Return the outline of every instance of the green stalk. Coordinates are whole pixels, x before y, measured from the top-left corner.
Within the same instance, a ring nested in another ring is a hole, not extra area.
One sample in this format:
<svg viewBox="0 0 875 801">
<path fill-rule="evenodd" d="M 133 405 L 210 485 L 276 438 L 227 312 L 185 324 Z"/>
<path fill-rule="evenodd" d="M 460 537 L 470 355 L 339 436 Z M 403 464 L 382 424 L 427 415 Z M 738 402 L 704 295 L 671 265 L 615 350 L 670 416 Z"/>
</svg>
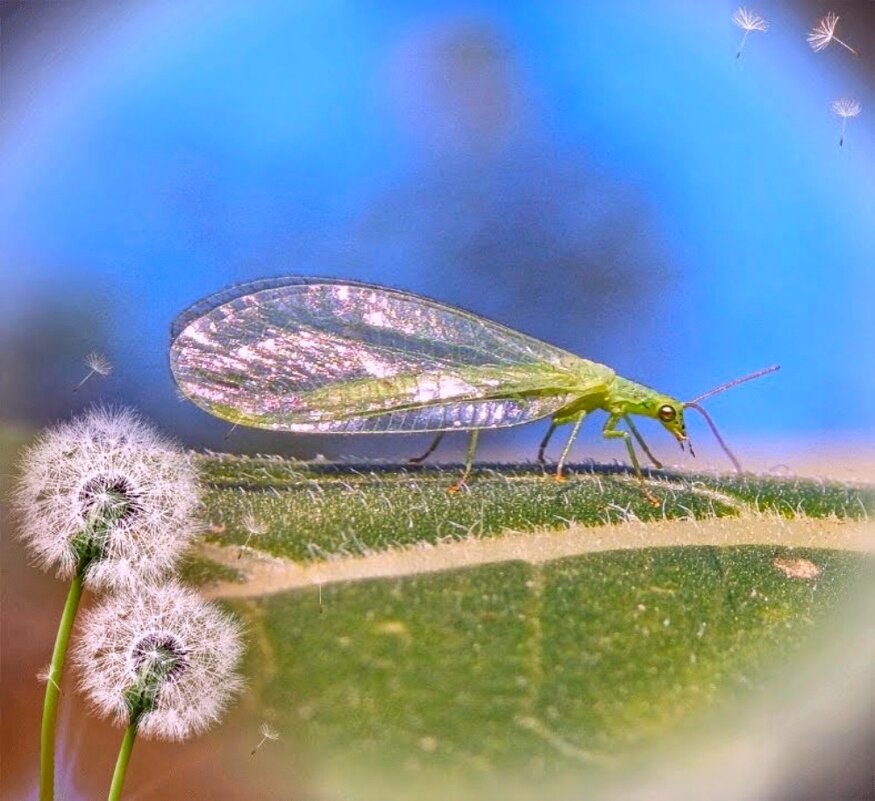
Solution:
<svg viewBox="0 0 875 801">
<path fill-rule="evenodd" d="M 119 752 L 108 797 L 108 801 L 117 801 L 120 799 L 128 765 L 137 733 L 138 718 L 134 718 L 131 723 L 126 729 Z"/>
<path fill-rule="evenodd" d="M 69 640 L 82 592 L 83 584 L 83 573 L 79 570 L 72 581 L 58 630 L 47 682 L 42 720 L 41 741 L 40 801 L 52 801 L 54 792 L 54 760 L 56 721 L 61 679 Z"/>
</svg>

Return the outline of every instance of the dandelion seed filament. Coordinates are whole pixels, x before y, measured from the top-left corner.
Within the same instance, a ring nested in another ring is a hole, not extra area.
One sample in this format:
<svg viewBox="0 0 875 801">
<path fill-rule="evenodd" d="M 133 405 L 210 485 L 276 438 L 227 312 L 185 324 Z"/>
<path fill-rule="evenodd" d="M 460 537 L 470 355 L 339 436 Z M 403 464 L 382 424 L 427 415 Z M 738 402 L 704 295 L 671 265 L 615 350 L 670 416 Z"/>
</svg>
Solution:
<svg viewBox="0 0 875 801">
<path fill-rule="evenodd" d="M 840 117 L 845 119 L 854 117 L 860 114 L 862 107 L 858 101 L 851 99 L 840 99 L 832 103 L 831 106 L 833 113 Z"/>
<path fill-rule="evenodd" d="M 755 31 L 765 32 L 768 28 L 768 24 L 764 18 L 744 7 L 739 7 L 733 15 L 733 21 L 739 27 L 748 32 Z"/>
</svg>

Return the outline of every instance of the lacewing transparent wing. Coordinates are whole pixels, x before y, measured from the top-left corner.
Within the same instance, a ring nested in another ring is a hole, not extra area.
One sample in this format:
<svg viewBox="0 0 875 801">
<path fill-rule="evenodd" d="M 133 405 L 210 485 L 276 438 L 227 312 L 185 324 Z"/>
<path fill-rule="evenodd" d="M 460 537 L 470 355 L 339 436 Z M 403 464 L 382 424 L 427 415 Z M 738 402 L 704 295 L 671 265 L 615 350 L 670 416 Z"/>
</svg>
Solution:
<svg viewBox="0 0 875 801">
<path fill-rule="evenodd" d="M 202 300 L 177 317 L 171 332 L 170 366 L 180 390 L 202 409 L 234 423 L 276 430 L 329 433 L 430 432 L 513 426 L 548 416 L 579 397 L 603 390 L 615 374 L 612 370 L 465 311 L 418 296 L 379 286 L 331 279 L 285 277 L 240 285 Z"/>
</svg>

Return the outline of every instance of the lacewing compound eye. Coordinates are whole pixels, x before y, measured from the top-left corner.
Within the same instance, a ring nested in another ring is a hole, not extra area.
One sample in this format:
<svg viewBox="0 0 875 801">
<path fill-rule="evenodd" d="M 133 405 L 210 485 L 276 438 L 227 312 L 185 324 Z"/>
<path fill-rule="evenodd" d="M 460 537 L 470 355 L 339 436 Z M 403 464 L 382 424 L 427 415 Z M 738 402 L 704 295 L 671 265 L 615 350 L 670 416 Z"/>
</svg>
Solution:
<svg viewBox="0 0 875 801">
<path fill-rule="evenodd" d="M 676 418 L 677 414 L 675 408 L 667 404 L 662 406 L 661 406 L 658 412 L 659 419 L 665 422 L 671 422 Z"/>
</svg>

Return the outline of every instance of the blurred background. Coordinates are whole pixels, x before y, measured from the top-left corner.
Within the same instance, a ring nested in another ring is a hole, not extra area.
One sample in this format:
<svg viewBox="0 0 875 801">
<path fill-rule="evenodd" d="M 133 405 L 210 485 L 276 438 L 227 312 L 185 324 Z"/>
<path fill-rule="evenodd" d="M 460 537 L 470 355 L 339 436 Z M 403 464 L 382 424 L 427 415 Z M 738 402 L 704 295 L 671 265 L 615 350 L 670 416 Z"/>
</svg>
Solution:
<svg viewBox="0 0 875 801">
<path fill-rule="evenodd" d="M 267 0 L 251 3 L 198 0 L 0 2 L 0 428 L 29 431 L 99 400 L 130 403 L 189 446 L 299 455 L 407 457 L 425 444 L 402 437 L 320 438 L 235 430 L 176 397 L 167 358 L 170 323 L 187 305 L 229 284 L 277 274 L 326 275 L 388 284 L 461 306 L 615 368 L 619 373 L 685 399 L 758 367 L 780 362 L 782 372 L 709 402 L 729 441 L 756 466 L 805 468 L 863 476 L 875 430 L 872 310 L 875 232 L 875 6 L 870 0 L 763 2 L 753 7 L 771 23 L 768 33 L 752 33 L 737 60 L 741 32 L 731 21 L 735 3 L 674 1 L 368 3 Z M 804 798 L 858 797 L 870 773 L 871 738 L 840 751 L 848 763 L 844 796 L 814 775 Z M 484 457 L 530 458 L 544 428 L 536 425 L 484 437 Z M 830 9 L 840 14 L 839 36 L 861 52 L 858 59 L 836 44 L 817 54 L 805 42 L 805 33 Z M 844 96 L 862 103 L 839 148 L 840 122 L 829 105 Z M 71 390 L 88 372 L 84 357 L 94 350 L 106 356 L 115 370 Z M 579 456 L 622 453 L 598 444 L 594 426 L 580 441 Z M 32 718 L 39 711 L 36 697 L 6 709 Z M 654 437 L 654 451 L 680 459 L 672 443 Z M 709 451 L 701 422 L 692 421 L 697 449 Z M 52 618 L 36 639 L 51 638 Z M 251 789 L 255 777 L 235 777 Z"/>
<path fill-rule="evenodd" d="M 189 303 L 232 283 L 282 274 L 328 275 L 389 284 L 468 308 L 615 368 L 619 373 L 685 399 L 765 364 L 782 363 L 782 373 L 710 402 L 730 441 L 774 466 L 823 448 L 848 459 L 862 456 L 874 429 L 871 293 L 875 246 L 875 139 L 872 134 L 875 3 L 839 2 L 839 34 L 862 53 L 858 60 L 838 45 L 814 54 L 804 34 L 831 5 L 769 2 L 756 9 L 771 22 L 768 33 L 751 33 L 741 59 L 734 58 L 742 33 L 730 20 L 735 6 L 724 2 L 450 3 L 236 2 L 5 2 L 2 7 L 2 138 L 0 142 L 0 415 L 7 422 L 36 427 L 98 399 L 130 402 L 190 445 L 301 455 L 407 456 L 421 446 L 403 437 L 316 438 L 237 430 L 227 444 L 228 426 L 176 397 L 167 361 L 169 323 Z M 485 436 L 483 456 L 531 457 L 541 426 Z M 860 100 L 864 112 L 849 121 L 843 148 L 830 102 L 845 95 Z M 89 351 L 102 352 L 116 368 L 109 378 L 90 380 L 74 396 Z M 597 453 L 595 425 L 581 441 L 581 456 Z M 701 449 L 709 438 L 697 419 L 693 433 Z M 661 441 L 665 455 L 680 458 L 670 442 Z"/>
</svg>

